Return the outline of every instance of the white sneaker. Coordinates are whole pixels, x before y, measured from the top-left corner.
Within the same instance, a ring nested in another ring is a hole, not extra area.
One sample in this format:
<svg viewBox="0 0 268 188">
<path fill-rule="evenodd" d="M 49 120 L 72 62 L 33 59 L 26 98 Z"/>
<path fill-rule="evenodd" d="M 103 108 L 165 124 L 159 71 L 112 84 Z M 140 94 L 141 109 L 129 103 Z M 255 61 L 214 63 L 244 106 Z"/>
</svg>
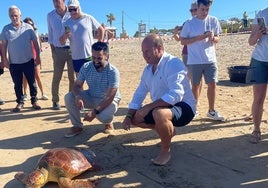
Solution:
<svg viewBox="0 0 268 188">
<path fill-rule="evenodd" d="M 27 94 L 26 94 L 22 96 L 23 101 L 27 101 L 28 99 Z"/>
<path fill-rule="evenodd" d="M 43 94 L 43 97 L 42 95 L 41 100 L 48 100 L 49 99 L 47 95 Z"/>
<path fill-rule="evenodd" d="M 225 121 L 224 117 L 223 117 L 216 111 L 210 111 L 207 113 L 207 117 L 208 117 L 214 120 L 219 121 Z"/>
</svg>

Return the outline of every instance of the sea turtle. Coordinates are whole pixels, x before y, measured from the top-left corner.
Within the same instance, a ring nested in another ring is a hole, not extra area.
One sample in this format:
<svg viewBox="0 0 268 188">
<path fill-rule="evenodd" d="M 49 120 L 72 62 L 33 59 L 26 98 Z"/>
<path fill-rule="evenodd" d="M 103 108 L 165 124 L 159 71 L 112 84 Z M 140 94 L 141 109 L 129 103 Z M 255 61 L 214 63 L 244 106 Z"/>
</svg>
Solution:
<svg viewBox="0 0 268 188">
<path fill-rule="evenodd" d="M 25 184 L 27 188 L 40 188 L 44 186 L 48 182 L 57 182 L 60 188 L 94 188 L 96 184 L 87 179 L 79 179 L 73 180 L 73 178 L 92 168 L 93 162 L 95 155 L 93 151 L 82 148 L 54 148 L 46 152 L 39 160 L 37 166 L 35 170 L 28 174 L 22 172 L 18 172 L 14 177 L 19 180 L 24 184 Z"/>
</svg>

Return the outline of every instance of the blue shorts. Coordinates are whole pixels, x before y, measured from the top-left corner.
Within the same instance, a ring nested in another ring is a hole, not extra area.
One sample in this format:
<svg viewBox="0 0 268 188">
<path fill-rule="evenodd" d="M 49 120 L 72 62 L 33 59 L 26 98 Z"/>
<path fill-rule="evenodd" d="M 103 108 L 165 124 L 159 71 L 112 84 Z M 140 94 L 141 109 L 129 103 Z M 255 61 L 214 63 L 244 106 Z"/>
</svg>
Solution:
<svg viewBox="0 0 268 188">
<path fill-rule="evenodd" d="M 172 120 L 173 126 L 174 126 L 178 127 L 187 125 L 194 117 L 195 115 L 191 108 L 187 103 L 183 102 L 180 102 L 171 107 L 170 108 L 172 112 Z M 155 122 L 153 118 L 152 111 L 153 111 L 152 109 L 144 118 L 144 120 L 146 124 L 155 124 Z"/>
<path fill-rule="evenodd" d="M 205 82 L 208 83 L 214 83 L 218 82 L 218 70 L 217 63 L 211 63 L 209 64 L 197 64 L 191 65 L 193 64 L 188 65 L 188 70 L 191 76 L 191 81 L 192 85 L 199 85 L 203 74 L 204 76 Z"/>
<path fill-rule="evenodd" d="M 89 56 L 88 58 L 76 60 L 72 60 L 73 64 L 74 71 L 77 73 L 79 73 L 79 72 L 81 68 L 84 64 L 85 63 L 92 60 L 91 56 L 90 58 Z"/>
<path fill-rule="evenodd" d="M 267 84 L 268 82 L 268 62 L 259 61 L 255 59 L 252 58 L 250 63 L 250 67 L 247 73 L 246 81 L 247 83 L 258 84 Z"/>
</svg>

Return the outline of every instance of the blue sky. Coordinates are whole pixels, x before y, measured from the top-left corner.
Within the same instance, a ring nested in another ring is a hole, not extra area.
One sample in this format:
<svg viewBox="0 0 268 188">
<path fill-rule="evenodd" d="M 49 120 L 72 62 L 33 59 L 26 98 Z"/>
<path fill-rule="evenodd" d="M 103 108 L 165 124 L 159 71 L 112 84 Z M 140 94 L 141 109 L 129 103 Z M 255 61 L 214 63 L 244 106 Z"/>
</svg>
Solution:
<svg viewBox="0 0 268 188">
<path fill-rule="evenodd" d="M 129 35 L 129 36 L 133 36 L 138 29 L 138 23 L 144 23 L 147 27 L 147 31 L 155 27 L 158 29 L 168 29 L 173 28 L 177 25 L 181 25 L 190 16 L 189 7 L 193 0 L 167 0 L 163 1 L 157 0 L 142 0 L 144 1 L 136 0 L 80 0 L 81 5 L 83 12 L 90 14 L 96 18 L 101 23 L 107 23 L 107 14 L 111 13 L 115 15 L 116 19 L 113 23 L 113 26 L 117 28 L 117 37 L 122 31 L 122 24 Z M 16 5 L 22 10 L 22 18 L 31 17 L 35 22 L 38 28 L 39 33 L 47 33 L 47 26 L 46 19 L 47 13 L 53 9 L 53 5 L 52 0 L 1 0 L 0 3 L 1 20 L 0 25 L 2 31 L 3 26 L 11 22 L 8 16 L 8 8 L 12 5 Z M 268 4 L 268 0 L 214 0 L 213 5 L 209 14 L 219 17 L 217 18 L 226 20 L 233 17 L 242 18 L 243 11 L 247 11 L 249 18 L 253 18 L 256 11 L 265 8 Z M 121 23 L 124 19 L 124 24 Z"/>
</svg>

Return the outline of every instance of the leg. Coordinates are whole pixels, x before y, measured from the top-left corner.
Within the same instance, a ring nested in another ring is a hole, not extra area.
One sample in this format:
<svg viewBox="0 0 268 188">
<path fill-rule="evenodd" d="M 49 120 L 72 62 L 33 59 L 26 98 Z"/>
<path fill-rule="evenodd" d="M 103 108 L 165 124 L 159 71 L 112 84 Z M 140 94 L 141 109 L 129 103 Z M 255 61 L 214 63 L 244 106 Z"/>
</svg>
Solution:
<svg viewBox="0 0 268 188">
<path fill-rule="evenodd" d="M 213 111 L 215 110 L 214 107 L 215 103 L 216 91 L 216 83 L 214 82 L 206 84 L 208 85 L 207 94 L 208 101 L 209 105 L 209 111 Z"/>
<path fill-rule="evenodd" d="M 169 161 L 171 157 L 170 150 L 171 144 L 171 140 L 174 134 L 174 129 L 173 124 L 171 121 L 172 117 L 172 113 L 170 109 L 162 109 L 158 108 L 160 109 L 155 109 L 153 112 L 153 116 L 156 123 L 155 124 L 155 129 L 158 134 L 159 134 L 161 141 L 161 149 L 159 154 L 156 158 L 152 160 L 154 164 L 159 165 L 164 165 Z"/>
<path fill-rule="evenodd" d="M 74 84 L 75 77 L 74 74 L 74 70 L 72 61 L 71 52 L 69 49 L 66 53 L 67 68 L 69 83 L 69 91 L 72 91 Z"/>
<path fill-rule="evenodd" d="M 203 80 L 201 77 L 201 79 L 198 91 L 198 100 L 196 101 L 196 105 L 200 105 L 199 99 L 201 94 L 203 84 Z"/>
<path fill-rule="evenodd" d="M 112 124 L 114 116 L 114 115 L 116 112 L 118 108 L 119 104 L 119 99 L 115 98 L 113 102 L 99 114 L 98 114 L 96 118 L 101 122 L 105 124 L 105 128 L 104 132 L 107 133 L 112 133 L 114 129 L 113 122 Z M 99 105 L 99 102 L 98 103 Z"/>
<path fill-rule="evenodd" d="M 39 65 L 35 65 L 35 78 L 38 86 L 40 90 L 42 95 L 41 99 L 44 100 L 48 100 L 48 96 L 46 95 L 45 94 L 43 89 L 43 85 L 41 79 L 41 72 L 40 70 L 41 66 Z"/>
<path fill-rule="evenodd" d="M 204 67 L 203 65 L 189 65 L 188 67 L 188 71 L 190 75 L 191 83 L 192 87 L 192 91 L 196 100 L 196 104 L 198 104 L 199 99 L 200 95 L 200 90 L 201 92 L 200 88 L 202 83 L 202 78 Z"/>
<path fill-rule="evenodd" d="M 83 125 L 80 117 L 80 111 L 76 105 L 75 98 L 72 92 L 70 92 L 66 94 L 64 98 L 65 101 L 65 105 L 67 110 L 69 114 L 70 119 L 73 126 L 77 127 L 81 127 L 82 129 Z"/>
<path fill-rule="evenodd" d="M 67 110 L 69 114 L 70 120 L 72 124 L 72 126 L 70 130 L 65 136 L 67 138 L 73 137 L 79 134 L 83 131 L 83 124 L 81 120 L 80 113 L 80 111 L 77 106 L 75 100 L 75 98 L 72 92 L 70 92 L 66 94 L 64 98 L 65 101 L 65 105 Z"/>
<path fill-rule="evenodd" d="M 23 94 L 26 95 L 27 93 L 27 80 L 24 74 L 23 75 Z"/>
<path fill-rule="evenodd" d="M 196 104 L 198 104 L 200 93 L 199 94 L 201 85 L 200 83 L 196 85 L 192 85 L 192 91 L 196 100 Z"/>
<path fill-rule="evenodd" d="M 52 100 L 54 103 L 58 103 L 59 101 L 59 87 L 60 81 L 62 77 L 63 72 L 65 63 L 64 58 L 65 52 L 64 54 L 64 49 L 62 49 L 56 48 L 54 53 L 53 54 L 53 70 L 52 87 Z"/>
<path fill-rule="evenodd" d="M 37 100 L 37 88 L 35 79 L 35 75 L 34 60 L 33 60 L 29 62 L 24 64 L 23 67 L 23 71 L 25 76 L 26 76 L 28 83 L 30 91 L 31 100 L 31 104 L 34 106 L 36 104 Z"/>
<path fill-rule="evenodd" d="M 38 66 L 35 66 L 35 78 L 38 86 L 40 90 L 42 95 L 44 94 L 43 89 L 42 81 L 41 80 L 40 69 L 40 65 L 36 65 Z"/>
<path fill-rule="evenodd" d="M 16 101 L 18 105 L 21 104 L 23 105 L 24 103 L 22 97 L 23 93 L 22 88 L 23 73 L 21 69 L 21 65 L 17 65 L 11 64 L 10 67 L 10 73 L 14 84 L 14 88 L 16 96 Z"/>
<path fill-rule="evenodd" d="M 262 118 L 263 113 L 263 109 L 264 101 L 266 96 L 267 84 L 254 84 L 253 87 L 253 98 L 254 96 L 252 107 L 252 111 L 254 127 L 254 131 L 260 132 L 260 126 Z"/>
</svg>

